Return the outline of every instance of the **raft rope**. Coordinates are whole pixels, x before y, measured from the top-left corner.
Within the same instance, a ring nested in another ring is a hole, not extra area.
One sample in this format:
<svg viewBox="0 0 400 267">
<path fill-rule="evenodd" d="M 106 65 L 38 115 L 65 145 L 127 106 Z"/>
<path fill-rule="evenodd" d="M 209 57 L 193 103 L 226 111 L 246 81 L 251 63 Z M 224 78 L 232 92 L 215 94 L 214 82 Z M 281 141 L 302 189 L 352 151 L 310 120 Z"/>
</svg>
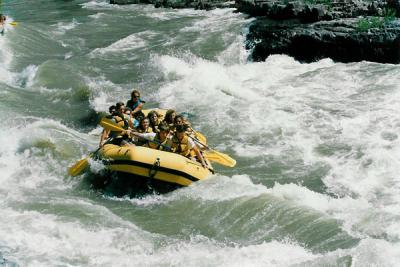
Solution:
<svg viewBox="0 0 400 267">
<path fill-rule="evenodd" d="M 160 158 L 157 158 L 153 165 L 149 170 L 149 176 L 150 178 L 154 178 L 158 171 L 160 167 Z"/>
</svg>

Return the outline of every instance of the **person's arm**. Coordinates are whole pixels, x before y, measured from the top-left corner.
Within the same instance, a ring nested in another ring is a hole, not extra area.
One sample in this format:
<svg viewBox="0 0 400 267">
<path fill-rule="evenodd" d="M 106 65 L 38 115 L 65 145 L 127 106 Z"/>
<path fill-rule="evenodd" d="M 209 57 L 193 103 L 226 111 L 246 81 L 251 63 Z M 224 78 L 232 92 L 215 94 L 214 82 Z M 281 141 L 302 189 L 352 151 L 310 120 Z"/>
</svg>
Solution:
<svg viewBox="0 0 400 267">
<path fill-rule="evenodd" d="M 207 165 L 205 161 L 203 156 L 197 146 L 195 145 L 193 148 L 193 149 L 195 152 L 197 157 L 200 161 L 202 166 L 205 168 L 207 168 Z"/>
<path fill-rule="evenodd" d="M 145 139 L 149 141 L 153 141 L 156 135 L 156 133 L 142 133 L 136 132 L 132 132 L 130 133 L 138 137 Z"/>
<path fill-rule="evenodd" d="M 199 149 L 193 140 L 189 137 L 188 143 L 189 142 L 190 149 L 193 149 L 197 157 L 200 161 L 201 165 L 205 168 L 207 168 L 207 165 L 204 158 Z"/>
<path fill-rule="evenodd" d="M 104 145 L 104 141 L 108 138 L 110 132 L 109 130 L 103 129 L 102 133 L 100 138 L 99 147 L 102 147 Z"/>
<path fill-rule="evenodd" d="M 143 106 L 143 102 L 140 102 L 138 105 L 131 113 L 134 114 L 142 110 Z"/>
<path fill-rule="evenodd" d="M 131 129 L 134 129 L 135 127 L 133 122 L 133 118 L 132 115 L 131 115 L 128 120 L 128 124 Z"/>
</svg>

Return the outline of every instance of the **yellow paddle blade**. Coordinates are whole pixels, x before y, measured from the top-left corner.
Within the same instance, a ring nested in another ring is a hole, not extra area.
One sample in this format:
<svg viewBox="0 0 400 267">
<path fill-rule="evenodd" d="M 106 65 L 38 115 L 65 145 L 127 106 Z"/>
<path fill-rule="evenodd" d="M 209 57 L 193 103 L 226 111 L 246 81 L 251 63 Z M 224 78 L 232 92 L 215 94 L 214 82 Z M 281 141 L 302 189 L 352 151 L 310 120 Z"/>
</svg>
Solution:
<svg viewBox="0 0 400 267">
<path fill-rule="evenodd" d="M 17 26 L 18 24 L 18 23 L 14 21 L 15 22 L 10 22 L 9 24 L 13 26 Z"/>
<path fill-rule="evenodd" d="M 206 144 L 207 142 L 207 140 L 205 136 L 199 132 L 195 131 L 195 135 L 198 140 L 203 144 Z"/>
<path fill-rule="evenodd" d="M 205 151 L 205 157 L 211 161 L 215 162 L 222 165 L 229 167 L 234 167 L 236 164 L 236 160 L 235 160 L 228 155 L 215 150 L 208 150 L 210 151 Z"/>
<path fill-rule="evenodd" d="M 74 177 L 80 174 L 89 166 L 88 157 L 81 159 L 68 169 L 69 174 Z"/>
<path fill-rule="evenodd" d="M 111 131 L 115 131 L 120 132 L 125 130 L 117 124 L 117 123 L 110 119 L 104 118 L 102 118 L 101 122 L 100 120 L 100 125 L 106 129 Z"/>
</svg>

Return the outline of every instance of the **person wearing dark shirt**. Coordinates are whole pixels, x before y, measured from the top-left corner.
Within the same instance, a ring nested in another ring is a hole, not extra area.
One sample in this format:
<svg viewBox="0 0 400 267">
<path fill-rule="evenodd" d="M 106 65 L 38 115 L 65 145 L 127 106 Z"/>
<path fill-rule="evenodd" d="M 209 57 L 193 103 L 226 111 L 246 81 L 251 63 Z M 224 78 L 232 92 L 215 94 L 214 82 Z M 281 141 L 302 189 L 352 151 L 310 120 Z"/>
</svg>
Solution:
<svg viewBox="0 0 400 267">
<path fill-rule="evenodd" d="M 131 93 L 131 99 L 127 101 L 126 106 L 132 110 L 132 115 L 142 110 L 143 106 L 143 104 L 146 102 L 140 99 L 140 92 L 137 90 L 133 90 Z"/>
</svg>

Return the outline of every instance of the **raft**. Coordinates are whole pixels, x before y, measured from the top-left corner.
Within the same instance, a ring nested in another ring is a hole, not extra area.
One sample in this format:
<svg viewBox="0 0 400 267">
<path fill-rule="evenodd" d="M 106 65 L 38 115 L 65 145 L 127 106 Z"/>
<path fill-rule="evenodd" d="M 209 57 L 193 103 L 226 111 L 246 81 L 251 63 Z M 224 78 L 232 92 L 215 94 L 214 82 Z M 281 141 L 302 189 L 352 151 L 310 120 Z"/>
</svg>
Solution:
<svg viewBox="0 0 400 267">
<path fill-rule="evenodd" d="M 150 189 L 160 193 L 168 192 L 180 187 L 188 186 L 194 182 L 203 180 L 210 176 L 214 171 L 210 162 L 205 158 L 208 168 L 204 168 L 199 162 L 190 159 L 178 154 L 140 146 L 126 146 L 122 147 L 111 144 L 106 144 L 98 151 L 97 156 L 105 165 L 110 177 L 118 177 L 113 180 L 118 180 L 119 186 L 131 190 L 142 190 Z M 125 194 L 122 192 L 116 195 Z"/>
</svg>

